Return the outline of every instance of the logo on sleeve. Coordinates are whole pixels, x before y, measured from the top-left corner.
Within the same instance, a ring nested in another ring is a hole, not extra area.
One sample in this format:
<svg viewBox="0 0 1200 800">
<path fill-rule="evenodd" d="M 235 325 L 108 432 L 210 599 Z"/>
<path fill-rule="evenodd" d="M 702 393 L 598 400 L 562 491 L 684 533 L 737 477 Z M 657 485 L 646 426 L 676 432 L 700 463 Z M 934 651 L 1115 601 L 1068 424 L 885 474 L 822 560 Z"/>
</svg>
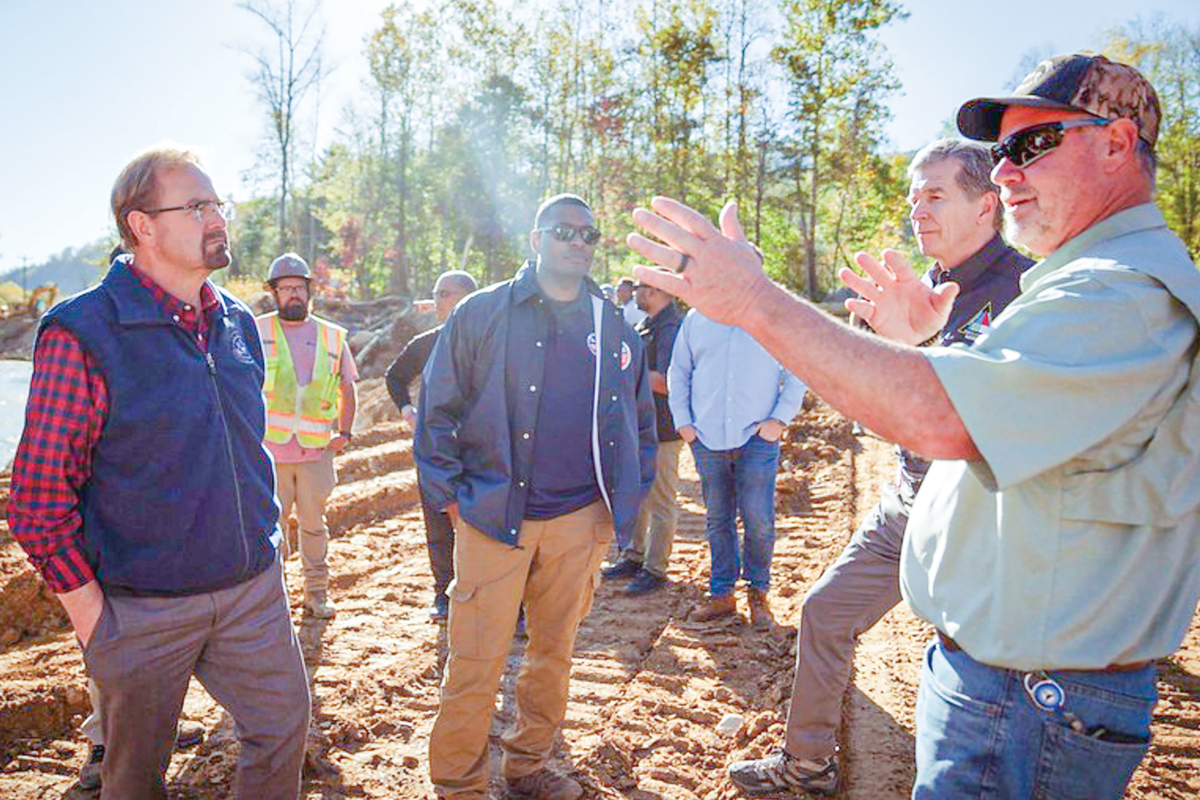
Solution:
<svg viewBox="0 0 1200 800">
<path fill-rule="evenodd" d="M 972 343 L 981 336 L 985 334 L 989 328 L 993 311 L 990 301 L 964 324 L 958 330 L 962 340 L 967 343 Z"/>
<path fill-rule="evenodd" d="M 254 359 L 248 346 L 240 330 L 236 325 L 228 324 L 228 340 L 230 350 L 235 359 L 246 364 L 255 364 Z"/>
</svg>

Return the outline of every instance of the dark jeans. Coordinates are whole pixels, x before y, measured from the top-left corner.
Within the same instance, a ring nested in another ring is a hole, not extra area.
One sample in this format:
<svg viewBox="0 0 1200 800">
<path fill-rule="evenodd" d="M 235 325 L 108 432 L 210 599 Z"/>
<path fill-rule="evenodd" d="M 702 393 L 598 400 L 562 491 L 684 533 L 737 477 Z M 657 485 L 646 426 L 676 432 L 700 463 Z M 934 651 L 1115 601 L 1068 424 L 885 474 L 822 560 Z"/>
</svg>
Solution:
<svg viewBox="0 0 1200 800">
<path fill-rule="evenodd" d="M 241 746 L 234 791 L 230 796 L 236 800 L 293 800 L 298 797 L 310 712 L 307 678 L 298 640 L 292 626 L 279 558 L 258 577 L 228 589 L 197 595 L 162 597 L 107 596 L 91 640 L 83 652 L 88 672 L 100 690 L 106 751 L 102 769 L 102 800 L 165 800 L 164 776 L 174 744 L 177 722 L 192 674 L 232 716 Z"/>
<path fill-rule="evenodd" d="M 454 576 L 453 556 L 454 544 L 454 532 L 450 518 L 447 513 L 434 510 L 429 503 L 424 492 L 420 491 L 421 501 L 426 528 L 427 545 L 434 582 L 435 595 L 445 596 L 449 585 Z"/>
<path fill-rule="evenodd" d="M 697 437 L 691 445 L 701 482 L 706 509 L 706 533 L 710 546 L 710 594 L 714 597 L 729 595 L 735 588 L 739 575 L 755 589 L 765 592 L 769 589 L 774 540 L 774 489 L 780 451 L 780 442 L 769 442 L 754 434 L 743 446 L 731 450 L 715 451 L 706 448 Z M 745 547 L 739 547 L 737 520 L 739 511 L 745 528 Z"/>
</svg>

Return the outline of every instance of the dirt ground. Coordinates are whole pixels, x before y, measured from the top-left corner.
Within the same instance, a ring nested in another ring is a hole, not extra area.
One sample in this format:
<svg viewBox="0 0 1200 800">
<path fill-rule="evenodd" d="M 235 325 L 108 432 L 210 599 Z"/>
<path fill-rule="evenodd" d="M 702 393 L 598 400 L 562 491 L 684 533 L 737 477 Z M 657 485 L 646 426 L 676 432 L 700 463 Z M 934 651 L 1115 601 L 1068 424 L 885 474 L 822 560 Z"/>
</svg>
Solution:
<svg viewBox="0 0 1200 800">
<path fill-rule="evenodd" d="M 628 599 L 604 584 L 578 638 L 568 716 L 553 762 L 586 784 L 590 796 L 642 800 L 734 797 L 723 770 L 732 759 L 766 754 L 780 743 L 791 682 L 796 619 L 805 591 L 835 557 L 893 469 L 891 448 L 870 436 L 853 437 L 847 421 L 812 399 L 790 429 L 777 485 L 778 529 L 771 604 L 781 625 L 761 632 L 737 621 L 698 626 L 683 619 L 705 590 L 708 560 L 699 483 L 686 449 L 682 468 L 681 527 L 672 559 L 669 588 L 647 599 Z M 298 560 L 287 563 L 294 613 L 312 678 L 314 718 L 302 794 L 307 798 L 411 798 L 432 796 L 426 773 L 426 751 L 445 651 L 444 629 L 425 621 L 431 591 L 409 434 L 393 421 L 378 381 L 366 381 L 360 430 L 351 449 L 337 459 L 342 482 L 330 502 L 332 595 L 341 610 L 327 623 L 301 615 Z M 80 657 L 56 605 L 0 526 L 0 798 L 91 798 L 74 786 L 76 773 L 88 750 L 77 728 L 89 709 Z M 844 698 L 843 763 L 846 799 L 879 800 L 908 797 L 912 779 L 913 721 L 920 656 L 931 630 L 901 606 L 860 640 L 855 678 Z M 1161 666 L 1154 746 L 1129 789 L 1129 798 L 1192 798 L 1200 796 L 1200 628 L 1197 622 L 1180 652 Z M 168 774 L 171 798 L 226 798 L 237 748 L 228 717 L 194 681 L 183 716 L 206 726 L 206 742 L 175 754 Z M 495 735 L 511 721 L 513 682 L 524 642 L 515 638 L 495 720 Z M 730 713 L 745 720 L 735 734 L 721 735 L 716 725 Z"/>
</svg>

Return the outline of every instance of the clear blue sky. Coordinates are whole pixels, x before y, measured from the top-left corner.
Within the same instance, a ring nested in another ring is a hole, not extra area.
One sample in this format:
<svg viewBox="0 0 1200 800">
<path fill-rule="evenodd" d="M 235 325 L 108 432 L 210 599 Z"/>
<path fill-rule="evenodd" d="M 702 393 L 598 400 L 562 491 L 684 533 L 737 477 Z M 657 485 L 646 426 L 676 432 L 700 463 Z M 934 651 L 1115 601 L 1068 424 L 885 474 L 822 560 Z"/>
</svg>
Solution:
<svg viewBox="0 0 1200 800">
<path fill-rule="evenodd" d="M 105 234 L 109 227 L 108 195 L 117 173 L 132 155 L 151 144 L 170 139 L 202 150 L 218 191 L 238 199 L 252 194 L 241 178 L 264 145 L 262 113 L 245 78 L 251 59 L 237 50 L 264 41 L 264 29 L 232 0 L 123 0 L 119 3 L 0 0 L 0 274 L 21 265 L 22 255 L 35 264 L 69 246 L 80 246 Z M 894 149 L 911 150 L 936 137 L 963 99 L 1009 89 L 1024 56 L 1098 47 L 1105 31 L 1140 16 L 1146 20 L 1158 13 L 1194 28 L 1200 26 L 1200 4 L 1193 0 L 1144 0 L 1136 5 L 1122 0 L 1011 0 L 985 3 L 968 0 L 908 0 L 909 19 L 886 30 L 883 36 L 904 86 L 893 102 L 887 134 Z M 320 93 L 318 143 L 329 141 L 346 105 L 358 95 L 364 74 L 363 39 L 378 22 L 385 0 L 325 0 L 327 61 L 337 68 Z"/>
</svg>

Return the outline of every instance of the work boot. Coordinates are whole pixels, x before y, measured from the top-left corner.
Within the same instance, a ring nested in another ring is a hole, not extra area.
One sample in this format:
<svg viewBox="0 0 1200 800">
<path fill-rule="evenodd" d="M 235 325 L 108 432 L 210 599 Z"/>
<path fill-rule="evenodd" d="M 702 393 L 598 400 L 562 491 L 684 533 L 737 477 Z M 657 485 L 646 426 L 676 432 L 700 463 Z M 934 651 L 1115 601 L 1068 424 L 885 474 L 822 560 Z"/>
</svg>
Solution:
<svg viewBox="0 0 1200 800">
<path fill-rule="evenodd" d="M 546 768 L 542 768 L 534 773 L 514 779 L 507 778 L 508 796 L 525 800 L 576 800 L 583 795 L 583 787 L 575 780 Z"/>
<path fill-rule="evenodd" d="M 689 620 L 699 622 L 709 621 L 737 614 L 736 601 L 733 593 L 723 595 L 711 596 L 693 608 L 688 616 Z"/>
<path fill-rule="evenodd" d="M 781 750 L 761 759 L 735 762 L 728 767 L 729 780 L 745 794 L 812 793 L 831 794 L 837 791 L 839 780 L 836 755 L 818 760 L 799 759 Z"/>
<path fill-rule="evenodd" d="M 325 590 L 305 591 L 304 607 L 310 612 L 312 616 L 318 619 L 328 619 L 335 615 L 337 610 L 335 604 L 327 598 L 327 594 Z"/>
<path fill-rule="evenodd" d="M 769 628 L 775 624 L 775 620 L 767 602 L 767 592 L 751 587 L 748 591 L 748 601 L 751 624 L 757 628 Z"/>
<path fill-rule="evenodd" d="M 604 580 L 624 579 L 636 576 L 642 570 L 642 565 L 639 563 L 630 559 L 623 558 L 615 564 L 604 566 L 601 571 L 601 575 Z"/>
<path fill-rule="evenodd" d="M 666 583 L 666 579 L 663 577 L 642 569 L 634 578 L 624 590 L 624 594 L 634 596 L 639 596 L 651 593 L 663 587 Z"/>
<path fill-rule="evenodd" d="M 78 780 L 79 787 L 86 790 L 93 791 L 101 788 L 101 772 L 105 749 L 104 745 L 96 745 L 92 744 L 88 759 L 81 768 Z"/>
</svg>

